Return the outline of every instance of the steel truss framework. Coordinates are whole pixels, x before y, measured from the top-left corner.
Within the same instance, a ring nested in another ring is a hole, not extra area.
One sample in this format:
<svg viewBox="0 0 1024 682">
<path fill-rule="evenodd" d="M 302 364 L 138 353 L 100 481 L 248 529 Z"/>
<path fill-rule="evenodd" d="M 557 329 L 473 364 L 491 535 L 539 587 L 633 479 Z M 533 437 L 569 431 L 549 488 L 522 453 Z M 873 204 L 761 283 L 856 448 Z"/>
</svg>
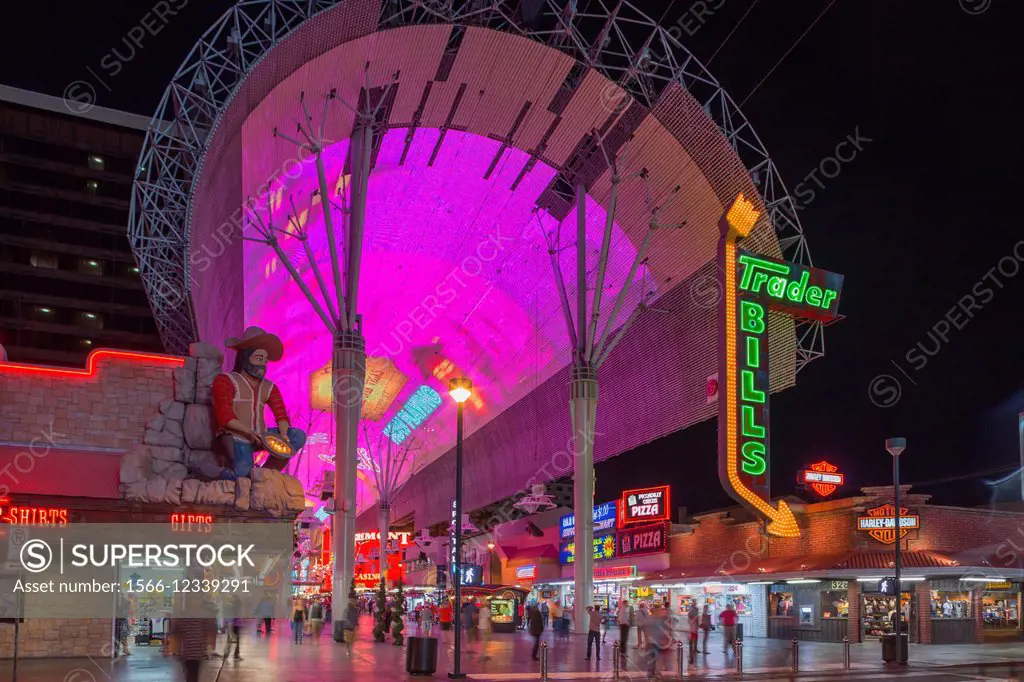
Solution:
<svg viewBox="0 0 1024 682">
<path fill-rule="evenodd" d="M 305 21 L 344 4 L 345 0 L 240 0 L 202 36 L 179 68 L 162 97 L 143 144 L 133 190 L 129 235 L 163 341 L 171 352 L 183 352 L 198 336 L 191 302 L 188 248 L 192 199 L 208 145 L 226 109 L 252 70 Z M 451 24 L 454 38 L 466 27 L 484 27 L 528 37 L 573 57 L 580 67 L 572 72 L 580 81 L 588 68 L 596 70 L 649 109 L 668 85 L 678 83 L 698 101 L 735 150 L 760 193 L 786 259 L 813 266 L 795 204 L 763 144 L 734 101 L 693 54 L 667 30 L 626 0 L 593 0 L 589 12 L 578 11 L 576 0 L 541 0 L 537 15 L 524 20 L 517 0 L 382 0 L 378 30 L 425 24 Z M 821 323 L 802 323 L 797 325 L 797 371 L 825 353 Z M 578 83 L 565 83 L 570 90 Z"/>
</svg>

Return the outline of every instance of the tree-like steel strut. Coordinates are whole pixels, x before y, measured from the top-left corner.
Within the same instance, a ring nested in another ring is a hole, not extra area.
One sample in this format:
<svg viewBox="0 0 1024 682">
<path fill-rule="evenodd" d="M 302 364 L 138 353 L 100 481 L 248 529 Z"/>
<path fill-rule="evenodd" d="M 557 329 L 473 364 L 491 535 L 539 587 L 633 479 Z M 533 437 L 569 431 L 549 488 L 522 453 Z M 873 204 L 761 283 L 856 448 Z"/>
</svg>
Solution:
<svg viewBox="0 0 1024 682">
<path fill-rule="evenodd" d="M 571 346 L 573 350 L 570 391 L 574 457 L 574 511 L 575 517 L 574 592 L 575 613 L 581 613 L 593 603 L 593 519 L 595 422 L 598 395 L 597 372 L 642 311 L 648 309 L 649 291 L 642 292 L 637 306 L 622 320 L 620 316 L 633 281 L 644 262 L 655 230 L 683 225 L 663 225 L 658 219 L 660 208 L 654 204 L 646 169 L 632 175 L 628 179 L 641 178 L 645 183 L 650 220 L 643 240 L 617 294 L 610 314 L 605 320 L 601 320 L 601 307 L 619 191 L 623 180 L 619 173 L 619 160 L 611 158 L 596 129 L 592 134 L 602 151 L 611 173 L 611 187 L 597 268 L 593 297 L 588 318 L 586 243 L 586 188 L 579 181 L 575 186 L 577 226 L 576 243 L 576 313 L 574 318 L 559 260 L 560 240 L 554 235 L 544 234 Z"/>
<path fill-rule="evenodd" d="M 315 124 L 304 93 L 299 97 L 304 119 L 296 124 L 295 138 L 275 128 L 272 134 L 296 145 L 300 151 L 313 155 L 319 187 L 309 198 L 309 215 L 301 221 L 290 196 L 289 230 L 274 224 L 269 191 L 265 218 L 256 210 L 249 210 L 249 222 L 258 237 L 243 237 L 271 247 L 332 337 L 332 399 L 335 424 L 335 507 L 333 545 L 332 599 L 340 613 L 347 601 L 354 574 L 358 429 L 361 415 L 366 367 L 365 341 L 357 305 L 367 193 L 374 135 L 378 112 L 394 82 L 387 85 L 376 106 L 371 105 L 368 76 L 358 109 L 341 100 L 333 89 L 324 99 L 319 125 Z M 323 152 L 332 142 L 324 137 L 331 102 L 339 102 L 355 114 L 349 147 L 350 176 L 341 183 L 338 203 L 331 197 L 327 183 Z M 308 242 L 307 226 L 314 222 L 310 216 L 318 205 L 321 210 L 329 253 L 330 281 L 323 273 Z M 315 293 L 301 276 L 295 264 L 281 246 L 281 235 L 297 239 L 316 283 Z M 342 638 L 341 619 L 335 619 L 334 636 L 339 642 Z"/>
</svg>

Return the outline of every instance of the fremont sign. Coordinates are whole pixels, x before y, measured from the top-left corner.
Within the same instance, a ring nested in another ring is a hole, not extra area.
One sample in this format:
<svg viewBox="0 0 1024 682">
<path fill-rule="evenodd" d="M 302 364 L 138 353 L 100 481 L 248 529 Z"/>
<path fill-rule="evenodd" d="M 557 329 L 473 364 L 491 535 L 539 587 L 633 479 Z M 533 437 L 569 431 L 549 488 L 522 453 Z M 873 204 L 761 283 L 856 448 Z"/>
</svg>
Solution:
<svg viewBox="0 0 1024 682">
<path fill-rule="evenodd" d="M 766 533 L 780 537 L 800 537 L 800 531 L 792 512 L 783 500 L 772 506 L 770 495 L 769 402 L 769 310 L 799 318 L 820 321 L 836 320 L 843 279 L 841 275 L 743 251 L 738 248 L 737 242 L 751 233 L 761 213 L 740 194 L 720 221 L 718 276 L 721 295 L 719 305 L 719 376 L 721 397 L 719 404 L 719 478 L 726 492 L 743 506 L 766 520 Z"/>
</svg>

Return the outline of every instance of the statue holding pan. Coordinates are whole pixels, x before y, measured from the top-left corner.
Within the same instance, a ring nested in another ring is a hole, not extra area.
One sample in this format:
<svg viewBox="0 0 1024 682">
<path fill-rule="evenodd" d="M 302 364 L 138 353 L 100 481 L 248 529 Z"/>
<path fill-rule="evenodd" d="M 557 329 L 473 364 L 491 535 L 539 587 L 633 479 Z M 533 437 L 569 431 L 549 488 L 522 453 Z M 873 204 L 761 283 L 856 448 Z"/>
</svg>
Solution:
<svg viewBox="0 0 1024 682">
<path fill-rule="evenodd" d="M 283 345 L 280 338 L 257 327 L 248 327 L 241 338 L 229 338 L 224 345 L 236 351 L 235 364 L 232 372 L 217 376 L 213 384 L 214 413 L 218 431 L 216 446 L 222 458 L 223 471 L 220 478 L 231 480 L 249 476 L 254 466 L 254 454 L 265 450 L 269 454 L 263 467 L 282 470 L 291 458 L 305 443 L 306 435 L 302 430 L 291 427 L 286 408 L 278 388 L 265 377 L 268 363 L 280 360 L 283 355 Z M 266 406 L 273 412 L 276 423 L 275 428 L 267 428 L 263 418 Z"/>
</svg>

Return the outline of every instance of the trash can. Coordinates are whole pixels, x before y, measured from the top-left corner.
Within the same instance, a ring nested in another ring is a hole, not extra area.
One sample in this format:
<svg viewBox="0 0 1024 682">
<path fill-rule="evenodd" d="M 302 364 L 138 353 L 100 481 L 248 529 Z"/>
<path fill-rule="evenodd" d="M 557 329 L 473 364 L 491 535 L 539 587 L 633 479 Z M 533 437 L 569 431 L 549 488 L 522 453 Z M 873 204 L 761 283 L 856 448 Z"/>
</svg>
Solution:
<svg viewBox="0 0 1024 682">
<path fill-rule="evenodd" d="M 897 640 L 895 634 L 886 634 L 881 637 L 882 647 L 882 657 L 884 662 L 895 662 L 906 663 L 908 660 L 908 651 L 909 637 L 908 633 L 900 633 L 900 638 L 902 641 L 901 651 L 897 652 Z"/>
<path fill-rule="evenodd" d="M 432 675 L 436 672 L 438 652 L 438 638 L 411 636 L 406 638 L 406 672 L 411 675 Z"/>
</svg>

